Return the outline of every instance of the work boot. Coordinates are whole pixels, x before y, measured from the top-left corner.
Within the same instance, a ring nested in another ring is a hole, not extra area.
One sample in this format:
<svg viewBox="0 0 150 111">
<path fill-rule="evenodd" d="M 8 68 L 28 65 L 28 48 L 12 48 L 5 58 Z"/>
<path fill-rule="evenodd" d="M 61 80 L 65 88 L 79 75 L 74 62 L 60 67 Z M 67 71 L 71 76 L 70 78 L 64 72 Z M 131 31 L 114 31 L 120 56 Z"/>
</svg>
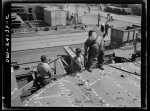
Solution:
<svg viewBox="0 0 150 111">
<path fill-rule="evenodd" d="M 92 72 L 92 69 L 90 68 L 88 68 L 87 71 Z"/>
<path fill-rule="evenodd" d="M 99 67 L 101 70 L 105 70 L 104 69 L 103 65 L 98 65 L 98 69 Z"/>
</svg>

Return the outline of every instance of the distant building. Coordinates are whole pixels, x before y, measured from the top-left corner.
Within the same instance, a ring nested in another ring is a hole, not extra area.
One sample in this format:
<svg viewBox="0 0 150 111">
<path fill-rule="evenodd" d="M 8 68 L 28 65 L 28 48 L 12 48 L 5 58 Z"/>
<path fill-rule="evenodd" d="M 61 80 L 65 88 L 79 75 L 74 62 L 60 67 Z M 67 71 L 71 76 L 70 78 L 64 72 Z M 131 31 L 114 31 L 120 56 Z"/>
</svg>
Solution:
<svg viewBox="0 0 150 111">
<path fill-rule="evenodd" d="M 45 8 L 44 9 L 44 22 L 45 22 L 51 26 L 64 25 L 66 25 L 66 11 L 56 8 L 52 8 L 49 7 Z"/>
</svg>

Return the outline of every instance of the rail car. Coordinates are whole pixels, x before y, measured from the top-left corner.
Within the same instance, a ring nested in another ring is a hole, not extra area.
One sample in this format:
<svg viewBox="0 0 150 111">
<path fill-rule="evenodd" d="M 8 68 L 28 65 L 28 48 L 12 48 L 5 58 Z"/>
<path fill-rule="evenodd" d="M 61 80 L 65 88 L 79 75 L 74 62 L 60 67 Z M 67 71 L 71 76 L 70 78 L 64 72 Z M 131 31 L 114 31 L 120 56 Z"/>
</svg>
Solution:
<svg viewBox="0 0 150 111">
<path fill-rule="evenodd" d="M 118 47 L 123 46 L 128 43 L 133 43 L 134 45 L 134 42 L 137 38 L 140 42 L 141 38 L 141 29 L 139 25 L 133 24 L 132 28 L 131 26 L 123 27 L 111 28 L 111 35 L 110 39 L 111 39 L 110 47 L 120 48 Z"/>
</svg>

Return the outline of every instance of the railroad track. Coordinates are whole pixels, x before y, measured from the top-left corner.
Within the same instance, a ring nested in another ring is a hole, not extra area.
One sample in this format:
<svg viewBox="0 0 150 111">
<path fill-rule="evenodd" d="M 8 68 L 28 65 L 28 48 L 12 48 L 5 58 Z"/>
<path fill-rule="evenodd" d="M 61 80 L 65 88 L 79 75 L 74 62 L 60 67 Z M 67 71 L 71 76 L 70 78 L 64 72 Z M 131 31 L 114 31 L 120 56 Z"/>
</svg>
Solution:
<svg viewBox="0 0 150 111">
<path fill-rule="evenodd" d="M 41 48 L 52 47 L 67 45 L 77 44 L 84 43 L 84 41 L 85 41 L 87 37 L 87 33 L 77 33 L 73 35 L 71 34 L 67 34 L 55 35 L 55 37 L 51 35 L 47 36 L 32 37 L 18 38 L 17 38 L 13 40 L 12 38 L 12 51 L 17 51 L 31 49 Z"/>
</svg>

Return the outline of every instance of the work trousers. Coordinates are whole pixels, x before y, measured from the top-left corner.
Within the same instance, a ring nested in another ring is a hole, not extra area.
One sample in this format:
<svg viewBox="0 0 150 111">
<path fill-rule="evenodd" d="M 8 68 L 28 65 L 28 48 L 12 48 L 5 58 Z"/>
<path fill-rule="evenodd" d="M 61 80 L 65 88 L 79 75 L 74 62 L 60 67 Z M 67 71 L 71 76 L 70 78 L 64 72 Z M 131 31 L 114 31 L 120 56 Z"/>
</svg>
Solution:
<svg viewBox="0 0 150 111">
<path fill-rule="evenodd" d="M 43 87 L 51 82 L 50 78 L 42 78 L 42 85 Z"/>
<path fill-rule="evenodd" d="M 99 54 L 98 57 L 98 65 L 103 65 L 104 61 L 104 49 L 102 49 Z"/>
<path fill-rule="evenodd" d="M 51 82 L 50 78 L 44 78 L 41 76 L 39 76 L 34 80 L 33 87 L 37 88 L 31 91 L 33 93 L 38 90 L 40 89 Z"/>
<path fill-rule="evenodd" d="M 93 65 L 94 58 L 97 58 L 98 60 L 98 65 L 103 65 L 104 61 L 104 52 L 105 48 L 104 50 L 104 44 L 101 44 L 103 45 L 99 47 L 98 45 L 94 45 L 90 47 L 90 49 L 88 53 L 88 57 L 87 68 L 91 68 Z"/>
</svg>

